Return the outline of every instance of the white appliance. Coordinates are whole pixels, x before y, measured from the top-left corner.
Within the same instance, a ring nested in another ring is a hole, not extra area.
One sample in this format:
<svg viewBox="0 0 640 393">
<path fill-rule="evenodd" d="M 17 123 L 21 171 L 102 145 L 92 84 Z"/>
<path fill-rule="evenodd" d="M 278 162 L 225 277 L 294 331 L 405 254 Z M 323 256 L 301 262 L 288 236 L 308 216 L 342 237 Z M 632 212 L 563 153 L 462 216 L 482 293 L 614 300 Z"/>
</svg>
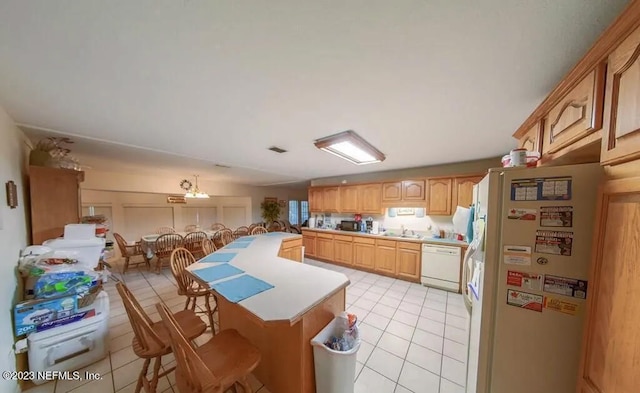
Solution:
<svg viewBox="0 0 640 393">
<path fill-rule="evenodd" d="M 588 292 L 588 278 L 597 189 L 603 171 L 598 163 L 557 167 L 492 169 L 473 191 L 476 214 L 474 239 L 465 256 L 462 283 L 468 282 L 465 299 L 470 318 L 466 393 L 575 393 L 584 317 Z"/>
<path fill-rule="evenodd" d="M 105 238 L 98 238 L 94 236 L 93 238 L 82 240 L 72 240 L 60 238 L 58 239 L 53 239 L 43 242 L 43 245 L 56 251 L 56 256 L 73 258 L 78 260 L 81 264 L 92 267 L 97 266 L 100 259 L 101 254 L 105 247 Z"/>
<path fill-rule="evenodd" d="M 458 292 L 460 280 L 460 263 L 461 251 L 460 247 L 456 247 L 428 244 L 422 244 L 422 273 L 421 281 L 423 285 L 440 288 L 451 291 Z"/>
<path fill-rule="evenodd" d="M 379 234 L 380 230 L 380 222 L 378 221 L 372 221 L 371 234 Z"/>
<path fill-rule="evenodd" d="M 65 325 L 34 333 L 29 334 L 27 338 L 28 346 L 29 370 L 33 372 L 56 371 L 73 371 L 84 367 L 106 357 L 109 350 L 108 328 L 109 312 L 109 300 L 107 292 L 103 291 L 98 295 L 93 303 L 87 307 L 79 309 L 79 312 L 95 310 L 95 316 Z M 40 379 L 35 379 L 34 384 L 41 384 L 48 381 Z"/>
</svg>

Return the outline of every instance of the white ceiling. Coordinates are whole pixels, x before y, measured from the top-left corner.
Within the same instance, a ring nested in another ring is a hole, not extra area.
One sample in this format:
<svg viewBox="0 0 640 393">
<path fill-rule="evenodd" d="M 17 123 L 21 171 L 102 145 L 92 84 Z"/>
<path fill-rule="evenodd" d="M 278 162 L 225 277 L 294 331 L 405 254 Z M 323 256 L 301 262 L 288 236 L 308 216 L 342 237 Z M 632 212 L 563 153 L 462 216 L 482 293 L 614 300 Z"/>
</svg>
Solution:
<svg viewBox="0 0 640 393">
<path fill-rule="evenodd" d="M 625 0 L 474 0 L 363 0 L 341 1 L 126 0 L 114 1 L 84 0 L 0 0 L 0 103 L 17 123 L 77 136 L 83 160 L 92 166 L 141 170 L 164 166 L 179 170 L 199 170 L 212 177 L 227 176 L 233 181 L 255 184 L 286 182 L 329 176 L 412 167 L 490 157 L 503 154 L 514 146 L 511 134 L 582 55 L 626 4 Z M 388 156 L 382 164 L 356 166 L 314 148 L 313 140 L 352 128 Z M 213 167 L 214 162 L 235 167 L 231 174 L 221 175 Z M 290 151 L 280 155 L 265 149 L 274 144 Z"/>
</svg>

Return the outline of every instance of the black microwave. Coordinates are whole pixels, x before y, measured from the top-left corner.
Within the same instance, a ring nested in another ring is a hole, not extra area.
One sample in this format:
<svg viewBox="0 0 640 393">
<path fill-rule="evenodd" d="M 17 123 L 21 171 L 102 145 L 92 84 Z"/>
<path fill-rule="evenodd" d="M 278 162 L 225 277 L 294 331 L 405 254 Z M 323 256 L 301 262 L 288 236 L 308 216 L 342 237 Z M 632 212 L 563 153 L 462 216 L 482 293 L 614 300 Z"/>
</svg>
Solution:
<svg viewBox="0 0 640 393">
<path fill-rule="evenodd" d="M 344 220 L 342 221 L 341 222 L 341 230 L 348 231 L 354 231 L 356 232 L 360 230 L 359 222 L 355 221 L 350 221 Z"/>
</svg>

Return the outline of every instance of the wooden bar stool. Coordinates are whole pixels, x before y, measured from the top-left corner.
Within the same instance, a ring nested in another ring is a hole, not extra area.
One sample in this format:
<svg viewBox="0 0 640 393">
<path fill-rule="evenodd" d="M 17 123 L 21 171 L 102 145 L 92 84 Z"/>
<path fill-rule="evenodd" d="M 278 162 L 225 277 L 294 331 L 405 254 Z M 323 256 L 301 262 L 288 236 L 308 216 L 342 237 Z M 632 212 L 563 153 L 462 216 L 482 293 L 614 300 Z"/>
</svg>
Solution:
<svg viewBox="0 0 640 393">
<path fill-rule="evenodd" d="M 184 309 L 186 310 L 190 309 L 195 312 L 197 298 L 204 297 L 207 317 L 208 317 L 212 334 L 215 334 L 215 327 L 213 319 L 213 315 L 217 310 L 217 299 L 209 289 L 199 284 L 185 271 L 187 267 L 196 262 L 195 258 L 191 252 L 184 248 L 178 248 L 172 252 L 170 260 L 171 271 L 178 285 L 178 294 L 187 297 Z M 212 297 L 216 303 L 213 310 L 210 303 Z"/>
<path fill-rule="evenodd" d="M 171 343 L 176 361 L 176 383 L 179 393 L 222 393 L 232 387 L 241 386 L 245 393 L 253 393 L 246 377 L 257 367 L 262 357 L 258 349 L 235 330 L 224 330 L 204 344 L 196 348 L 187 338 L 185 333 L 164 304 L 156 305 L 163 321 L 169 331 Z"/>
<path fill-rule="evenodd" d="M 136 385 L 135 393 L 139 393 L 143 387 L 147 393 L 155 393 L 159 378 L 164 376 L 173 371 L 175 366 L 160 373 L 161 361 L 162 356 L 171 353 L 170 333 L 162 321 L 155 322 L 149 318 L 128 288 L 123 283 L 119 282 L 116 287 L 122 300 L 134 333 L 132 344 L 134 353 L 145 360 Z M 188 340 L 192 340 L 201 335 L 206 329 L 206 325 L 192 310 L 183 310 L 170 316 L 180 327 L 184 335 Z M 147 373 L 152 359 L 155 359 L 153 373 L 151 379 L 147 379 Z"/>
</svg>

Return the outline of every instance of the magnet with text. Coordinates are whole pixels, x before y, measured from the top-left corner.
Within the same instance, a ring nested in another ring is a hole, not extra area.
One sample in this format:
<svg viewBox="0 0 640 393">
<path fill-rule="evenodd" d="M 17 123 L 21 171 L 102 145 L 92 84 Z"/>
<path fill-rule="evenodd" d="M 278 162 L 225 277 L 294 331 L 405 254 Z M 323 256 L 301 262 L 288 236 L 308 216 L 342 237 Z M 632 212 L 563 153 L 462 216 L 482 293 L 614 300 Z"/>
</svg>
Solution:
<svg viewBox="0 0 640 393">
<path fill-rule="evenodd" d="M 507 285 L 513 286 L 520 287 L 531 290 L 542 290 L 543 275 L 539 274 L 514 271 L 509 270 L 507 273 Z"/>
<path fill-rule="evenodd" d="M 539 253 L 566 256 L 571 256 L 573 239 L 573 232 L 537 230 L 536 233 L 536 237 L 535 252 Z"/>
<path fill-rule="evenodd" d="M 547 207 L 540 207 L 540 227 L 573 227 L 573 206 L 551 206 Z"/>
<path fill-rule="evenodd" d="M 537 217 L 537 209 L 530 209 L 510 208 L 507 215 L 508 219 L 515 220 L 531 221 L 535 221 Z"/>
<path fill-rule="evenodd" d="M 503 248 L 504 264 L 521 265 L 531 265 L 531 247 L 527 246 L 508 245 Z"/>
<path fill-rule="evenodd" d="M 545 296 L 544 301 L 544 308 L 573 316 L 577 313 L 579 308 L 579 304 L 577 303 L 561 299 L 556 297 L 550 296 Z"/>
<path fill-rule="evenodd" d="M 507 291 L 507 304 L 513 306 L 533 311 L 542 312 L 543 304 L 543 296 L 520 291 L 509 289 Z"/>
<path fill-rule="evenodd" d="M 553 293 L 581 299 L 586 299 L 588 282 L 584 280 L 563 277 L 550 275 L 545 275 L 543 288 L 545 292 Z"/>
</svg>

